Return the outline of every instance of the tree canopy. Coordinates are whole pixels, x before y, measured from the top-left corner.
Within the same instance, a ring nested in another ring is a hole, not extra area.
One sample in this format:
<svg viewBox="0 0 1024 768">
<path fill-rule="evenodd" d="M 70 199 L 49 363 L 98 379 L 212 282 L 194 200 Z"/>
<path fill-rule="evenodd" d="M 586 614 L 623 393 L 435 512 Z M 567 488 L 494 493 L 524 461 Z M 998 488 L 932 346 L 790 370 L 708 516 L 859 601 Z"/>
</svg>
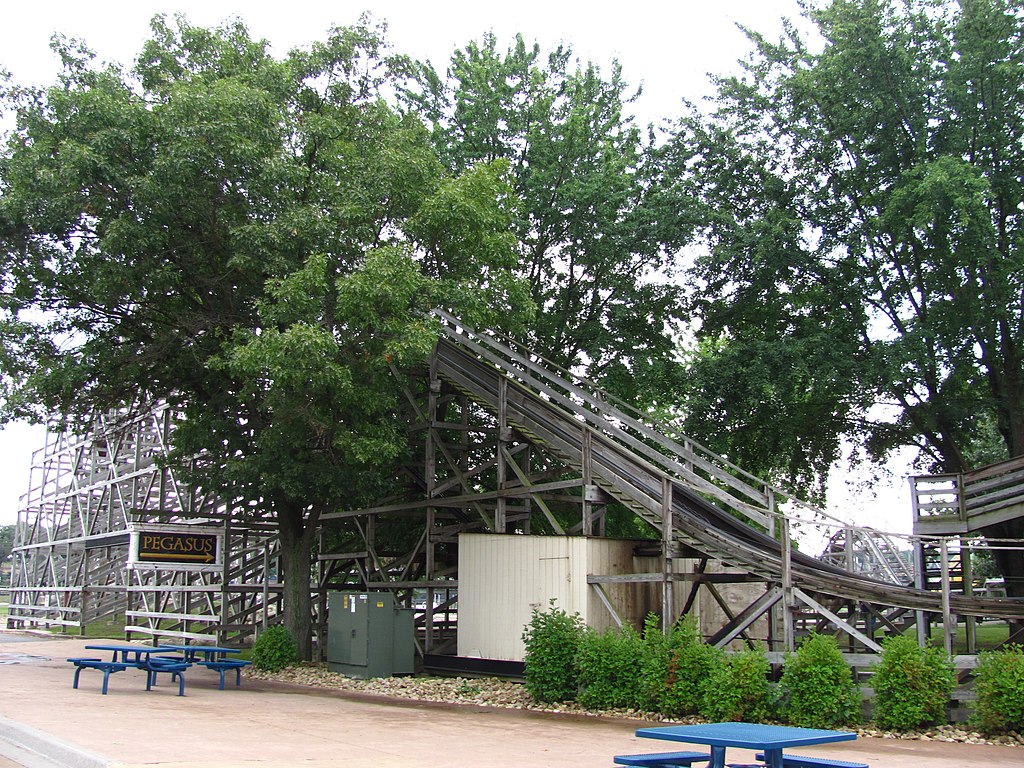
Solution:
<svg viewBox="0 0 1024 768">
<path fill-rule="evenodd" d="M 979 434 L 977 417 L 989 413 L 997 422 L 1009 456 L 1021 453 L 1021 364 L 1019 210 L 1021 105 L 1015 95 L 1021 75 L 1021 17 L 1009 4 L 985 0 L 954 7 L 952 3 L 836 2 L 809 13 L 825 43 L 819 54 L 810 51 L 791 27 L 789 38 L 774 43 L 750 32 L 755 48 L 742 77 L 720 78 L 715 113 L 684 118 L 665 155 L 692 204 L 698 205 L 708 252 L 697 261 L 691 304 L 702 321 L 697 370 L 712 376 L 719 355 L 730 369 L 729 355 L 744 350 L 772 374 L 795 368 L 787 349 L 799 349 L 814 386 L 833 384 L 833 432 L 844 430 L 866 435 L 876 457 L 899 445 L 918 445 L 933 469 L 962 470 Z M 890 409 L 870 420 L 863 408 L 883 401 Z M 742 376 L 728 398 L 758 384 Z"/>
<path fill-rule="evenodd" d="M 505 326 L 530 313 L 528 292 L 510 272 L 515 253 L 508 227 L 507 163 L 485 161 L 452 173 L 440 161 L 421 120 L 388 104 L 384 91 L 394 90 L 408 63 L 388 52 L 381 31 L 366 24 L 331 30 L 326 39 L 278 60 L 237 21 L 212 30 L 158 17 L 133 70 L 101 64 L 81 45 L 58 39 L 63 68 L 59 81 L 43 91 L 9 87 L 2 96 L 18 117 L 0 162 L 0 253 L 3 259 L 4 416 L 83 418 L 141 395 L 168 400 L 181 410 L 173 457 L 187 464 L 193 480 L 231 503 L 277 519 L 284 553 L 287 622 L 304 655 L 310 651 L 309 569 L 313 535 L 321 512 L 375 494 L 374 482 L 406 447 L 393 419 L 398 390 L 388 366 L 423 360 L 436 337 L 424 313 L 440 304 L 483 326 Z"/>
<path fill-rule="evenodd" d="M 807 9 L 822 44 L 812 51 L 792 26 L 779 42 L 749 32 L 754 49 L 740 76 L 720 78 L 714 112 L 686 116 L 665 152 L 675 170 L 678 197 L 696 207 L 708 249 L 696 262 L 691 304 L 701 321 L 690 379 L 697 384 L 688 413 L 697 432 L 707 432 L 706 419 L 719 425 L 717 445 L 743 466 L 796 476 L 809 467 L 819 478 L 838 455 L 840 435 L 860 436 L 869 454 L 879 459 L 898 446 L 916 446 L 924 468 L 950 473 L 972 468 L 976 455 L 990 457 L 992 425 L 1001 437 L 1003 458 L 1024 454 L 1024 249 L 1024 100 L 1024 12 L 1007 0 L 941 1 L 839 0 Z M 1018 538 L 1024 531 L 1019 521 L 989 532 Z"/>
<path fill-rule="evenodd" d="M 660 399 L 675 368 L 674 341 L 682 325 L 674 252 L 689 238 L 689 228 L 665 194 L 652 152 L 654 140 L 635 125 L 628 110 L 634 98 L 617 61 L 606 74 L 594 63 L 581 64 L 565 44 L 545 53 L 538 44 L 528 44 L 520 34 L 504 52 L 493 33 L 454 52 L 444 77 L 427 64 L 419 67 L 416 86 L 405 91 L 411 106 L 430 121 L 438 153 L 450 172 L 462 172 L 481 162 L 507 162 L 514 196 L 512 228 L 517 244 L 516 274 L 526 281 L 538 313 L 522 338 L 535 352 L 563 367 L 585 373 L 619 395 L 651 403 Z"/>
</svg>

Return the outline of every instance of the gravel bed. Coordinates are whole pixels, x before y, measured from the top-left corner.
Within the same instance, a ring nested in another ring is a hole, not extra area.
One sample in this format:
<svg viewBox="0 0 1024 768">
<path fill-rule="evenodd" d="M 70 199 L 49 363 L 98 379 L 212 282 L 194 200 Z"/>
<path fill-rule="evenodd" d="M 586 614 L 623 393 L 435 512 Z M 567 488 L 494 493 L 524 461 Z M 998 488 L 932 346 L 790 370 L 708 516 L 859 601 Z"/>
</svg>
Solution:
<svg viewBox="0 0 1024 768">
<path fill-rule="evenodd" d="M 571 714 L 596 717 L 608 716 L 621 718 L 672 723 L 702 723 L 700 718 L 674 719 L 663 718 L 655 713 L 626 709 L 595 711 L 585 710 L 572 702 L 561 704 L 538 704 L 531 699 L 522 684 L 494 678 L 431 677 L 405 677 L 360 679 L 329 671 L 325 663 L 306 662 L 272 673 L 248 668 L 245 673 L 250 678 L 277 681 L 312 687 L 337 689 L 421 701 L 474 705 Z M 896 733 L 865 727 L 857 729 L 859 734 L 866 737 L 985 744 L 1024 747 L 1024 736 L 1014 731 L 1002 736 L 988 737 L 959 725 L 944 725 L 918 732 Z"/>
</svg>

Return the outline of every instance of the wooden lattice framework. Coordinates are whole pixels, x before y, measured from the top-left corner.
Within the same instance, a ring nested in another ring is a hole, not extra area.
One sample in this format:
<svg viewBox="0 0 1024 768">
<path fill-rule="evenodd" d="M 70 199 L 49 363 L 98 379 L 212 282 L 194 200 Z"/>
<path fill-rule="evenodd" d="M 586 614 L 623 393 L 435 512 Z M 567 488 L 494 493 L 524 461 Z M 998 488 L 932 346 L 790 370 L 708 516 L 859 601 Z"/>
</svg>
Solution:
<svg viewBox="0 0 1024 768">
<path fill-rule="evenodd" d="M 774 486 L 761 481 L 690 440 L 609 402 L 603 393 L 565 373 L 555 373 L 512 344 L 465 328 L 457 319 L 439 313 L 444 334 L 434 354 L 425 387 L 421 371 L 407 379 L 406 399 L 424 463 L 408 467 L 404 491 L 378 507 L 327 514 L 324 523 L 351 525 L 368 534 L 364 551 L 334 554 L 333 574 L 371 589 L 445 590 L 442 608 L 457 583 L 452 552 L 459 533 L 471 531 L 604 535 L 611 510 L 625 510 L 647 523 L 648 548 L 659 556 L 660 567 L 655 572 L 588 576 L 594 590 L 625 581 L 660 583 L 664 625 L 691 609 L 703 593 L 721 608 L 721 625 L 705 629 L 709 641 L 722 647 L 736 640 L 754 641 L 749 632 L 755 622 L 768 620 L 768 645 L 775 651 L 791 650 L 801 631 L 836 631 L 850 653 L 878 653 L 882 636 L 941 621 L 951 650 L 953 627 L 965 617 L 997 617 L 1020 620 L 1024 607 L 1012 601 L 984 599 L 949 578 L 931 581 L 913 571 L 913 551 L 942 551 L 947 572 L 955 545 L 944 546 L 942 536 L 905 537 L 900 555 L 891 535 L 842 523 Z M 404 554 L 381 552 L 374 544 L 374 527 L 389 516 L 416 521 L 416 546 Z M 428 653 L 451 649 L 447 623 L 432 629 L 431 599 L 421 620 Z M 798 532 L 821 527 L 826 548 L 820 558 L 800 554 L 790 544 Z M 747 584 L 748 601 L 738 608 L 720 594 L 723 584 Z M 676 568 L 675 562 L 686 559 L 696 564 L 690 569 Z M 401 564 L 401 575 L 381 565 L 387 563 Z"/>
<path fill-rule="evenodd" d="M 175 414 L 166 404 L 138 401 L 120 410 L 101 414 L 84 431 L 47 434 L 46 445 L 34 454 L 29 489 L 20 506 L 14 544 L 8 625 L 17 628 L 45 627 L 84 632 L 89 623 L 124 614 L 126 635 L 222 642 L 253 633 L 279 613 L 280 586 L 265 578 L 276 558 L 277 546 L 269 525 L 260 521 L 252 509 L 231 509 L 212 496 L 182 484 L 162 461 L 170 446 Z M 224 566 L 214 573 L 166 569 L 127 569 L 130 527 L 149 523 L 214 526 L 224 535 Z"/>
</svg>

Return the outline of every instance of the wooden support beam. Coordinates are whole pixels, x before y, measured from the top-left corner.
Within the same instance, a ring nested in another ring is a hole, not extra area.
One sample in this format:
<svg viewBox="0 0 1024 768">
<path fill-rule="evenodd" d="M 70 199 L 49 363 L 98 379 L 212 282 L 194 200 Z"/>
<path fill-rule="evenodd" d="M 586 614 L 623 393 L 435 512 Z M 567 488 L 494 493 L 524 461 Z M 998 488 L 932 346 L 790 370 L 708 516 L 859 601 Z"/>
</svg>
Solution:
<svg viewBox="0 0 1024 768">
<path fill-rule="evenodd" d="M 601 584 L 597 583 L 591 583 L 592 586 L 600 601 L 608 611 L 612 619 L 618 628 L 622 629 L 624 622 L 612 604 L 610 599 Z"/>
<path fill-rule="evenodd" d="M 944 538 L 940 542 L 941 596 L 941 603 L 943 622 L 943 645 L 947 654 L 952 656 L 956 630 L 956 621 L 950 610 L 950 594 L 951 590 L 948 540 Z"/>
<path fill-rule="evenodd" d="M 582 534 L 590 537 L 593 533 L 593 503 L 586 491 L 593 483 L 593 461 L 592 450 L 593 442 L 591 429 L 585 427 L 583 432 L 582 451 L 582 482 L 585 490 L 582 495 L 581 518 Z"/>
<path fill-rule="evenodd" d="M 733 617 L 730 624 L 711 637 L 708 642 L 716 648 L 722 648 L 738 636 L 742 635 L 750 643 L 750 638 L 746 636 L 746 630 L 759 618 L 767 613 L 772 606 L 783 599 L 783 590 L 779 587 L 773 587 L 768 590 L 739 614 Z"/>
<path fill-rule="evenodd" d="M 528 476 L 518 464 L 514 461 L 510 461 L 509 465 L 520 481 L 526 490 L 530 491 L 529 496 L 532 501 L 536 503 L 556 534 L 561 535 L 565 535 L 565 531 L 555 517 L 543 499 L 536 495 L 536 490 Z"/>
<path fill-rule="evenodd" d="M 673 583 L 671 577 L 674 569 L 672 554 L 674 550 L 673 544 L 674 532 L 672 509 L 672 485 L 667 477 L 663 477 L 661 490 L 662 504 L 661 514 L 662 528 L 662 564 L 663 568 L 662 591 L 662 630 L 667 634 L 670 630 L 673 623 L 671 617 L 674 604 L 674 596 Z"/>
<path fill-rule="evenodd" d="M 499 381 L 498 390 L 498 419 L 497 440 L 495 448 L 496 456 L 497 490 L 502 492 L 505 488 L 507 481 L 507 452 L 506 437 L 508 437 L 507 400 L 508 381 L 506 377 L 502 377 Z M 507 509 L 506 500 L 503 496 L 498 496 L 494 521 L 495 531 L 506 534 L 508 525 L 506 518 Z"/>
<path fill-rule="evenodd" d="M 876 652 L 880 653 L 883 649 L 879 644 L 842 619 L 836 614 L 823 606 L 798 588 L 794 588 L 794 596 L 809 607 L 829 620 L 832 624 L 856 638 L 867 647 Z"/>
</svg>

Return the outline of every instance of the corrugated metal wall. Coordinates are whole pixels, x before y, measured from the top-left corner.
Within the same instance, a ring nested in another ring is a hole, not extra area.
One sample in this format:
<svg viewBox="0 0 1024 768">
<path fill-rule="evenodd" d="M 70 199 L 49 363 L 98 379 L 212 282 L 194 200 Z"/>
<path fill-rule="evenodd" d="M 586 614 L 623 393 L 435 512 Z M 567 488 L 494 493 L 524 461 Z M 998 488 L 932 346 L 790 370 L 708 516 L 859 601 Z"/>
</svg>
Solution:
<svg viewBox="0 0 1024 768">
<path fill-rule="evenodd" d="M 601 538 L 488 534 L 462 534 L 459 539 L 458 655 L 522 661 L 524 654 L 522 635 L 534 608 L 547 611 L 551 598 L 557 607 L 569 613 L 579 613 L 587 624 L 599 630 L 614 624 L 611 616 L 587 581 L 588 574 L 612 575 L 638 572 L 633 552 L 635 542 Z M 660 586 L 655 584 L 617 584 L 604 587 L 612 602 L 622 613 L 623 619 L 638 622 L 658 605 L 657 596 Z"/>
</svg>

